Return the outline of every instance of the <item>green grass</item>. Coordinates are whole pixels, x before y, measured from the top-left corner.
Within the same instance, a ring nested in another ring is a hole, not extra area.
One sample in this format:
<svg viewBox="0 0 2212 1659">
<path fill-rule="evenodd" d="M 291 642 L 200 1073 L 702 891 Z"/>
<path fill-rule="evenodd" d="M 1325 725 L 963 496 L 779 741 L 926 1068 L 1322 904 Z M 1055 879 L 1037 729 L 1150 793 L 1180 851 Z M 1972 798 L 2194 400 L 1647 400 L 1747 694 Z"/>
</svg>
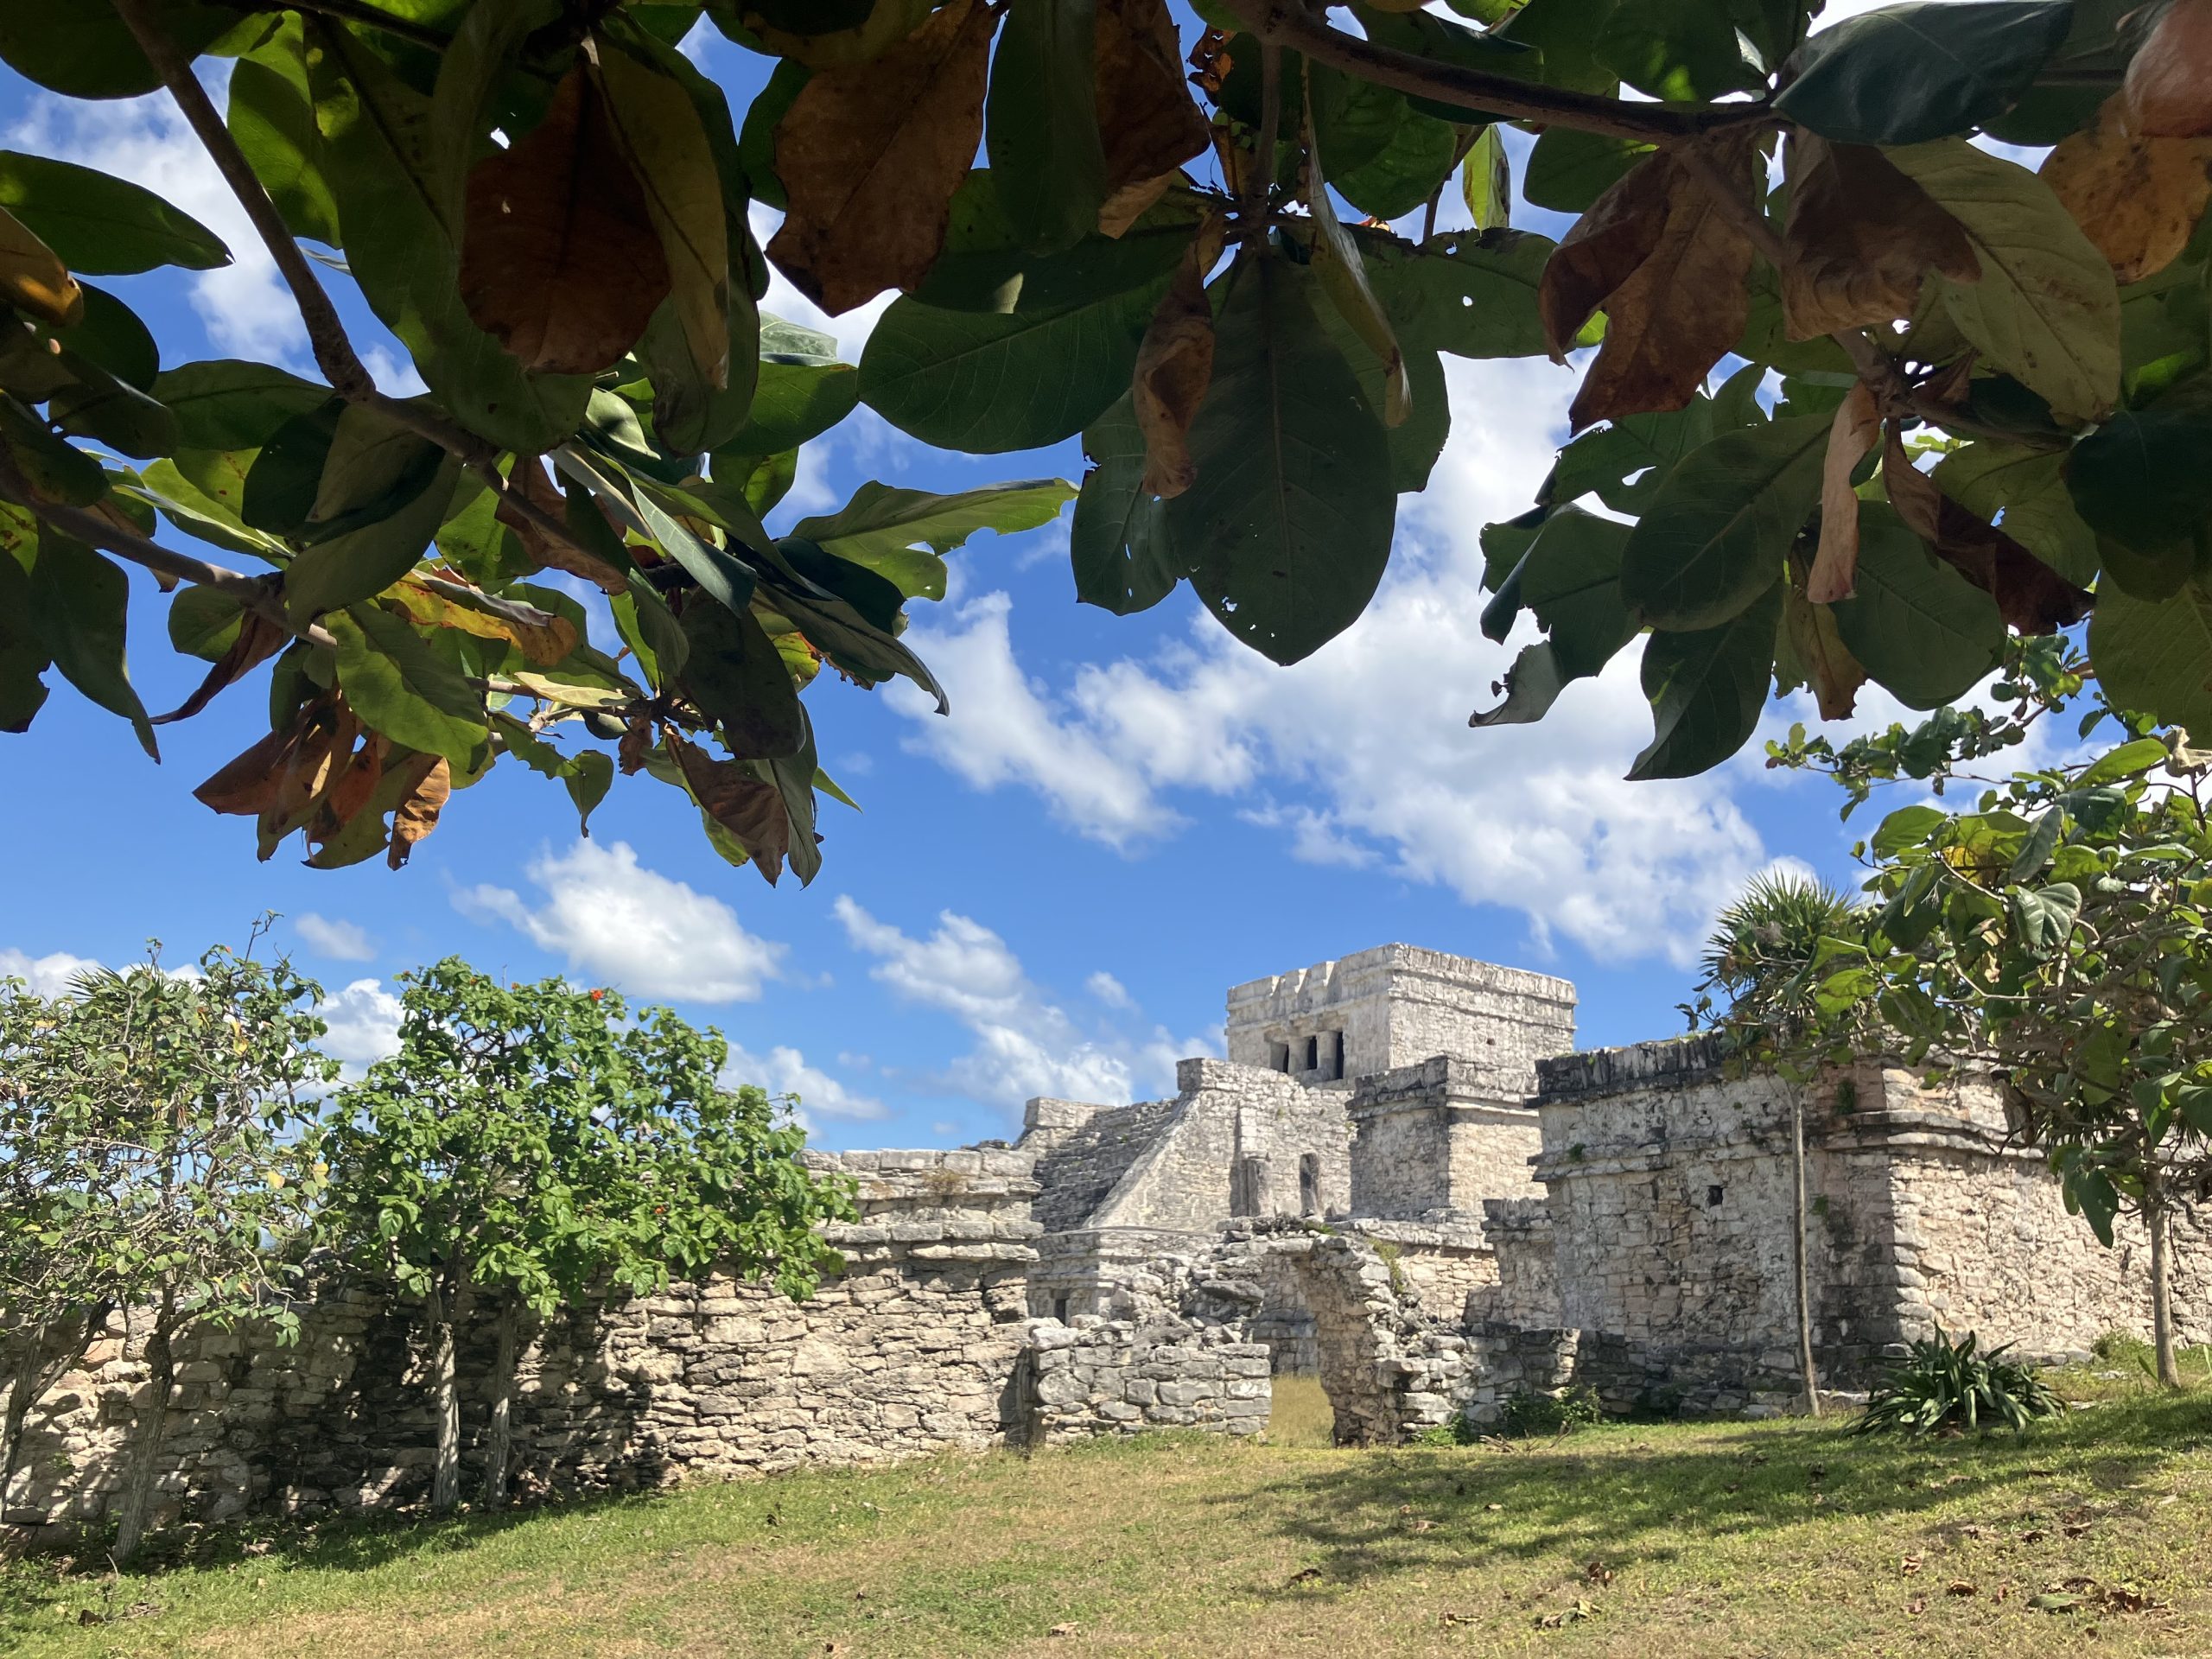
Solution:
<svg viewBox="0 0 2212 1659">
<path fill-rule="evenodd" d="M 1847 1423 L 1605 1425 L 1560 1440 L 1367 1452 L 1186 1435 L 811 1474 L 438 1524 L 359 1523 L 259 1538 L 211 1533 L 181 1560 L 118 1579 L 28 1562 L 0 1573 L 0 1650 L 26 1659 L 103 1655 L 342 1656 L 523 1654 L 810 1656 L 1557 1654 L 1634 1656 L 1991 1656 L 2212 1654 L 2212 1388 L 2165 1397 L 2126 1377 L 2065 1383 L 2102 1402 L 2031 1435 L 1920 1442 L 1850 1436 Z M 2034 1597 L 2075 1596 L 2067 1611 L 2038 1611 Z"/>
<path fill-rule="evenodd" d="M 1334 1412 L 1317 1376 L 1278 1375 L 1272 1379 L 1269 1421 L 1265 1433 L 1269 1444 L 1281 1446 L 1325 1447 L 1333 1446 Z"/>
</svg>

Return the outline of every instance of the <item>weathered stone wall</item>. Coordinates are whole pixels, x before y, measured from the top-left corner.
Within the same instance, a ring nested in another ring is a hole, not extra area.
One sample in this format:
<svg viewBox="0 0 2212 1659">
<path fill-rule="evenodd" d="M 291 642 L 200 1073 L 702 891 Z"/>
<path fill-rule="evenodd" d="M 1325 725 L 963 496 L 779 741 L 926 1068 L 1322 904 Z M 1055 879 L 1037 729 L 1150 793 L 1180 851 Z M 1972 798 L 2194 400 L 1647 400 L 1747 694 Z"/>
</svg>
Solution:
<svg viewBox="0 0 2212 1659">
<path fill-rule="evenodd" d="M 1494 1294 L 1498 1284 L 1498 1259 L 1482 1228 L 1478 1225 L 1414 1222 L 1359 1217 L 1338 1224 L 1339 1229 L 1369 1243 L 1390 1271 L 1394 1288 L 1431 1317 L 1454 1325 L 1463 1318 L 1471 1298 Z"/>
<path fill-rule="evenodd" d="M 1488 1065 L 1515 1077 L 1507 1092 L 1515 1098 L 1532 1092 L 1535 1060 L 1573 1049 L 1575 990 L 1566 980 L 1393 944 L 1236 987 L 1229 993 L 1227 1033 L 1230 1060 L 1264 1069 L 1274 1065 L 1279 1047 L 1287 1051 L 1292 1074 L 1319 1081 L 1363 1077 L 1446 1053 Z M 1319 1035 L 1322 1067 L 1307 1073 L 1303 1064 L 1307 1038 Z M 1332 1066 L 1333 1037 L 1344 1034 L 1346 1065 L 1339 1074 Z"/>
<path fill-rule="evenodd" d="M 1034 1216 L 1046 1232 L 1058 1232 L 1080 1226 L 1090 1219 L 1176 1112 L 1178 1103 L 1172 1100 L 1141 1103 L 1114 1108 L 1041 1097 L 1027 1103 L 1020 1151 L 1034 1154 L 1039 1191 Z"/>
<path fill-rule="evenodd" d="M 1532 1195 L 1538 1192 L 1529 1167 L 1541 1144 L 1537 1118 L 1521 1095 L 1510 1092 L 1518 1078 L 1492 1066 L 1442 1055 L 1358 1080 L 1346 1109 L 1353 1131 L 1351 1213 L 1407 1219 L 1476 1221 L 1487 1198 Z"/>
<path fill-rule="evenodd" d="M 863 1462 L 999 1439 L 1026 1327 L 1025 1272 L 1033 1255 L 1029 1158 L 1009 1151 L 849 1154 L 839 1162 L 859 1179 L 861 1219 L 830 1230 L 847 1268 L 805 1304 L 720 1277 L 535 1332 L 522 1359 L 514 1414 L 517 1482 L 523 1491 L 660 1484 L 696 1474 L 725 1476 L 816 1463 Z M 416 1309 L 368 1290 L 339 1288 L 306 1309 L 298 1345 L 276 1347 L 265 1330 L 189 1334 L 181 1344 L 161 1492 L 163 1508 L 219 1517 L 261 1506 L 306 1510 L 410 1501 L 426 1493 L 435 1439 Z M 35 1407 L 7 1521 L 38 1535 L 105 1515 L 121 1488 L 124 1445 L 144 1393 L 143 1332 L 117 1327 Z M 491 1330 L 480 1318 L 461 1331 L 464 1461 L 473 1461 L 486 1423 Z"/>
<path fill-rule="evenodd" d="M 1484 1236 L 1493 1253 L 1496 1272 L 1495 1288 L 1475 1290 L 1469 1299 L 1464 1316 L 1470 1326 L 1494 1321 L 1537 1330 L 1559 1327 L 1563 1315 L 1549 1204 L 1540 1198 L 1491 1200 L 1484 1205 Z"/>
<path fill-rule="evenodd" d="M 1226 1325 L 1161 1325 L 1077 1315 L 1071 1326 L 1045 1319 L 1031 1322 L 1027 1332 L 1033 1366 L 1034 1414 L 1026 1439 L 1032 1444 L 1045 1444 L 1158 1427 L 1212 1428 L 1236 1435 L 1251 1435 L 1266 1427 L 1269 1413 L 1269 1351 Z"/>
</svg>

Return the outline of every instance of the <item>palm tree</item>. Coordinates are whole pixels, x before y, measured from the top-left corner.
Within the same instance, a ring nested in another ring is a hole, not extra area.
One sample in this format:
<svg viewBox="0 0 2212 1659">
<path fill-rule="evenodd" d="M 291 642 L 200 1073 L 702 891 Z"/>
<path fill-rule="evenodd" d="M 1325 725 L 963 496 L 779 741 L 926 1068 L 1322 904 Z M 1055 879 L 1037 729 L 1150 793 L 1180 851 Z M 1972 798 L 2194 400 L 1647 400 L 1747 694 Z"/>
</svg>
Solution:
<svg viewBox="0 0 2212 1659">
<path fill-rule="evenodd" d="M 1701 963 L 1706 975 L 1699 988 L 1707 1007 L 1715 990 L 1729 1001 L 1722 1023 L 1748 1040 L 1747 1046 L 1782 1059 L 1805 1045 L 1817 1028 L 1819 1010 L 1815 997 L 1821 941 L 1853 938 L 1865 927 L 1865 912 L 1851 897 L 1809 876 L 1771 871 L 1755 877 L 1739 899 L 1719 913 Z M 1783 1070 L 1789 1096 L 1793 1192 L 1793 1271 L 1799 1356 L 1805 1403 L 1809 1414 L 1818 1418 L 1821 1408 L 1813 1353 L 1807 1260 L 1807 1188 L 1804 1144 L 1805 1084 L 1798 1067 Z"/>
</svg>

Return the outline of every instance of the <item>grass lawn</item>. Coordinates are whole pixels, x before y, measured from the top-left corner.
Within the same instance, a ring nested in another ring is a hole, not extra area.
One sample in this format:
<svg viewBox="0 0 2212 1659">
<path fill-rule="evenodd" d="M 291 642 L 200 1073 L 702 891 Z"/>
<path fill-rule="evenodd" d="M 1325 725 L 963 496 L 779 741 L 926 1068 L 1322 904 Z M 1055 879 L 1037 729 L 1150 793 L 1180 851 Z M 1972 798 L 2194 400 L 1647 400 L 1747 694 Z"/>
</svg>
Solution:
<svg viewBox="0 0 2212 1659">
<path fill-rule="evenodd" d="M 1440 1654 L 1990 1656 L 2212 1654 L 2212 1385 L 2162 1397 L 2133 1379 L 2063 1378 L 2067 1393 L 2102 1402 L 2030 1437 L 1902 1443 L 1797 1421 L 1599 1427 L 1555 1441 L 1368 1452 L 1179 1435 L 1016 1455 L 948 1456 L 873 1471 L 821 1472 L 446 1524 L 358 1523 L 263 1538 L 213 1535 L 183 1560 L 117 1579 L 29 1562 L 0 1571 L 0 1651 L 28 1659 L 96 1655 L 340 1656 L 523 1654 L 797 1656 Z M 1287 1401 L 1312 1439 L 1323 1432 L 1312 1401 Z"/>
</svg>

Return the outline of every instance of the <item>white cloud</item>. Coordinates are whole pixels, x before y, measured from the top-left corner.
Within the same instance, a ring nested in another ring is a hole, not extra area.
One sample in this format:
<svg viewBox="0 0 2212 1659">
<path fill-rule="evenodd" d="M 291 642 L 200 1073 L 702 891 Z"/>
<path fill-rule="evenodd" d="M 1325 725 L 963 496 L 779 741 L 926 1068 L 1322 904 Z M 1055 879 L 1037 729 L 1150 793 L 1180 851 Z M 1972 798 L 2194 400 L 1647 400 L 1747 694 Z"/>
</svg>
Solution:
<svg viewBox="0 0 2212 1659">
<path fill-rule="evenodd" d="M 85 102 L 36 92 L 5 135 L 11 147 L 76 162 L 142 185 L 191 214 L 222 238 L 232 254 L 232 264 L 188 276 L 193 302 L 216 350 L 238 356 L 298 361 L 307 355 L 307 338 L 296 308 L 250 222 L 180 113 L 164 93 L 126 100 Z M 213 87 L 219 106 L 225 99 L 220 87 Z"/>
<path fill-rule="evenodd" d="M 350 982 L 340 993 L 325 998 L 319 1013 L 328 1028 L 321 1044 L 321 1050 L 341 1063 L 343 1077 L 357 1081 L 372 1062 L 398 1052 L 402 1005 L 398 996 L 384 989 L 380 980 L 366 978 Z"/>
<path fill-rule="evenodd" d="M 34 995 L 50 999 L 68 994 L 78 974 L 100 968 L 99 961 L 59 951 L 34 958 L 17 948 L 0 949 L 0 979 L 22 979 Z"/>
<path fill-rule="evenodd" d="M 334 960 L 361 962 L 372 960 L 377 953 L 375 944 L 363 928 L 349 920 L 327 918 L 311 911 L 294 918 L 294 927 L 306 944 L 319 956 Z"/>
<path fill-rule="evenodd" d="M 1115 976 L 1102 969 L 1091 974 L 1085 982 L 1086 988 L 1094 998 L 1109 1007 L 1122 1010 L 1133 1010 L 1136 1005 L 1126 988 Z"/>
<path fill-rule="evenodd" d="M 749 934 L 727 904 L 641 866 L 630 845 L 579 840 L 567 854 L 542 853 L 525 871 L 543 897 L 531 903 L 510 888 L 482 885 L 455 894 L 455 906 L 478 921 L 504 920 L 540 947 L 563 957 L 570 969 L 611 982 L 634 995 L 705 1002 L 757 1001 L 764 981 L 779 976 L 787 946 Z"/>
<path fill-rule="evenodd" d="M 888 1109 L 876 1098 L 856 1094 L 819 1068 L 806 1064 L 803 1052 L 787 1046 L 774 1046 L 762 1058 L 734 1043 L 721 1076 L 726 1088 L 748 1083 L 764 1087 L 772 1096 L 797 1096 L 798 1121 L 812 1128 L 815 1119 L 828 1118 L 857 1121 L 877 1121 L 889 1116 Z"/>
<path fill-rule="evenodd" d="M 1020 962 L 1001 938 L 970 918 L 946 910 L 928 938 L 918 939 L 876 918 L 849 896 L 840 896 L 834 910 L 855 948 L 878 959 L 870 974 L 905 1001 L 950 1014 L 973 1034 L 974 1047 L 948 1066 L 942 1082 L 980 1101 L 1011 1110 L 1033 1096 L 1054 1096 L 1111 1103 L 1128 1102 L 1138 1089 L 1158 1090 L 1171 1086 L 1175 1059 L 1205 1046 L 1201 1043 L 1179 1043 L 1163 1028 L 1141 1039 L 1114 1033 L 1089 1033 L 1027 977 Z"/>
<path fill-rule="evenodd" d="M 1652 954 L 1688 960 L 1711 915 L 1765 859 L 1759 838 L 1730 798 L 1733 775 L 1631 785 L 1623 776 L 1651 731 L 1632 648 L 1596 681 L 1577 683 L 1540 725 L 1470 731 L 1468 711 L 1485 705 L 1531 625 L 1503 647 L 1481 637 L 1479 525 L 1522 512 L 1561 437 L 1574 376 L 1543 362 L 1446 364 L 1452 388 L 1453 435 L 1425 494 L 1404 499 L 1390 571 L 1363 620 L 1304 663 L 1281 670 L 1235 642 L 1208 617 L 1149 659 L 1084 664 L 1057 684 L 1031 677 L 1014 652 L 1007 596 L 986 593 L 909 637 L 948 688 L 953 713 L 940 720 L 901 685 L 888 696 L 916 724 L 907 742 L 977 787 L 1023 786 L 1077 832 L 1124 850 L 1178 830 L 1177 791 L 1230 797 L 1250 820 L 1283 830 L 1294 855 L 1314 862 L 1382 863 L 1403 877 L 1524 912 L 1539 948 L 1562 933 L 1608 961 Z"/>
</svg>

